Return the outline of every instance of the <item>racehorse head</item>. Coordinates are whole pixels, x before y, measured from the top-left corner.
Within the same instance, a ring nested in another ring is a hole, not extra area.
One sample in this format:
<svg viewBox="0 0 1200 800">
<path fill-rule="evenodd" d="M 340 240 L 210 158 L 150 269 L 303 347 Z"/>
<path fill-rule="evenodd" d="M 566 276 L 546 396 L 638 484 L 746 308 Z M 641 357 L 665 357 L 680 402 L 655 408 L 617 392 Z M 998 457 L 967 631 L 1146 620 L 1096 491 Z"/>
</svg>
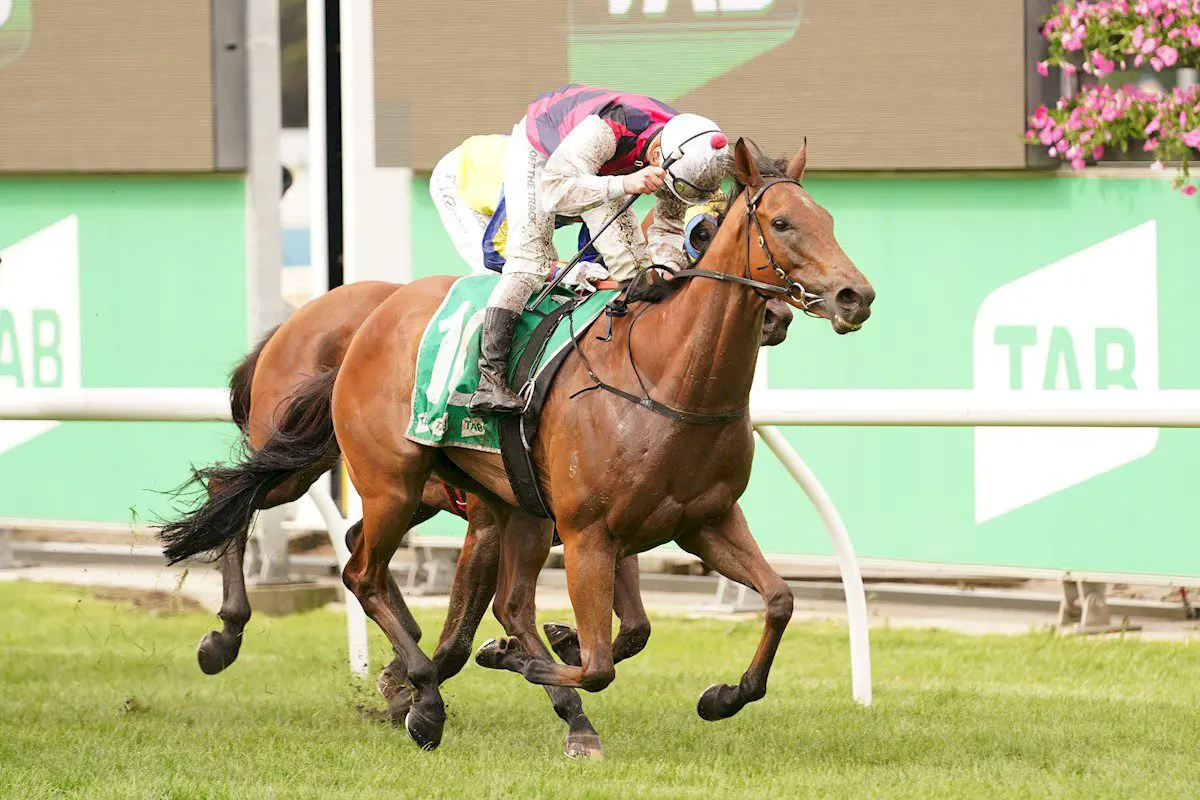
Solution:
<svg viewBox="0 0 1200 800">
<path fill-rule="evenodd" d="M 800 184 L 806 165 L 806 150 L 803 145 L 784 170 L 763 157 L 752 154 L 744 139 L 739 139 L 734 148 L 732 172 L 736 183 L 718 236 L 709 251 L 723 250 L 721 260 L 727 264 L 743 264 L 746 276 L 791 290 L 787 302 L 811 315 L 828 319 L 836 333 L 843 334 L 858 330 L 870 315 L 875 291 L 835 239 L 831 214 L 813 200 Z M 736 226 L 737 237 L 725 229 Z"/>
<path fill-rule="evenodd" d="M 777 298 L 767 300 L 762 330 L 761 346 L 768 347 L 779 345 L 786 339 L 789 326 L 794 316 L 792 309 L 785 301 Z M 689 238 L 692 249 L 702 257 L 715 237 L 718 227 L 718 218 L 706 213 L 690 231 Z"/>
</svg>

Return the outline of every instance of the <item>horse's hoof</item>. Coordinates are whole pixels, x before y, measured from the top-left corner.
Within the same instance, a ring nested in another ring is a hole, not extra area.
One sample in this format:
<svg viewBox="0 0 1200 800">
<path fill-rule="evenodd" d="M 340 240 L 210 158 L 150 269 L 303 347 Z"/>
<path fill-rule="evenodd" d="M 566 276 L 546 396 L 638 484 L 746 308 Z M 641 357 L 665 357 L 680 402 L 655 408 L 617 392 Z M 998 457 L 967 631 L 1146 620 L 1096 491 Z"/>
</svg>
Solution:
<svg viewBox="0 0 1200 800">
<path fill-rule="evenodd" d="M 697 714 L 706 721 L 714 721 L 728 718 L 736 714 L 741 707 L 737 702 L 738 687 L 727 684 L 713 684 L 701 696 L 697 704 Z"/>
<path fill-rule="evenodd" d="M 594 733 L 570 733 L 566 741 L 565 754 L 568 758 L 584 760 L 603 760 L 604 756 L 599 736 Z"/>
<path fill-rule="evenodd" d="M 236 660 L 240 647 L 241 637 L 229 636 L 219 631 L 211 631 L 202 640 L 198 646 L 197 653 L 197 659 L 202 672 L 208 675 L 213 675 L 217 674 L 229 666 Z"/>
<path fill-rule="evenodd" d="M 414 705 L 409 710 L 405 718 L 405 728 L 409 735 L 420 748 L 427 751 L 435 749 L 440 745 L 445 719 L 444 710 L 439 714 L 437 719 L 422 712 Z"/>
<path fill-rule="evenodd" d="M 406 685 L 402 690 L 389 699 L 386 714 L 393 724 L 398 725 L 406 721 L 412 706 L 412 693 Z"/>
<path fill-rule="evenodd" d="M 391 703 L 396 696 L 403 694 L 407 694 L 409 688 L 406 680 L 399 679 L 391 672 L 389 667 L 385 667 L 381 672 L 377 681 L 377 689 L 385 701 Z"/>
<path fill-rule="evenodd" d="M 577 631 L 570 626 L 553 623 L 545 623 L 542 628 L 552 649 L 563 663 L 572 666 L 581 666 L 580 648 Z"/>
<path fill-rule="evenodd" d="M 503 660 L 510 652 L 517 652 L 521 649 L 518 640 L 513 637 L 504 637 L 497 639 L 490 639 L 482 645 L 477 653 L 475 660 L 481 666 L 492 669 L 504 669 Z"/>
</svg>

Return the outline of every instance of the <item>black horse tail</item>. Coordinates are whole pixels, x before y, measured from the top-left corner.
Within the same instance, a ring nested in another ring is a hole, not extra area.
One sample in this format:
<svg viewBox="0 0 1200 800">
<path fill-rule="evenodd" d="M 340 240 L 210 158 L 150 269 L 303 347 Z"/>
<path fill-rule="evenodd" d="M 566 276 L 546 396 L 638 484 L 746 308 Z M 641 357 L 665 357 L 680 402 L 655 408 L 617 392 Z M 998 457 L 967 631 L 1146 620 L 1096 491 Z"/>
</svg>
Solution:
<svg viewBox="0 0 1200 800">
<path fill-rule="evenodd" d="M 207 496 L 203 504 L 187 512 L 179 519 L 161 526 L 157 535 L 169 565 L 206 552 L 217 557 L 245 534 L 256 510 L 263 507 L 268 493 L 302 472 L 317 475 L 333 467 L 339 451 L 332 422 L 332 396 L 337 369 L 319 373 L 303 382 L 294 394 L 280 423 L 263 446 L 253 451 L 244 440 L 239 458 L 231 465 L 219 464 L 193 471 L 193 476 L 176 494 L 196 485 L 207 489 Z"/>
<path fill-rule="evenodd" d="M 250 411 L 252 383 L 257 363 L 265 346 L 281 326 L 277 325 L 267 332 L 252 350 L 232 371 L 229 384 L 230 392 L 231 413 L 233 421 L 243 433 L 248 433 L 248 426 Z"/>
</svg>

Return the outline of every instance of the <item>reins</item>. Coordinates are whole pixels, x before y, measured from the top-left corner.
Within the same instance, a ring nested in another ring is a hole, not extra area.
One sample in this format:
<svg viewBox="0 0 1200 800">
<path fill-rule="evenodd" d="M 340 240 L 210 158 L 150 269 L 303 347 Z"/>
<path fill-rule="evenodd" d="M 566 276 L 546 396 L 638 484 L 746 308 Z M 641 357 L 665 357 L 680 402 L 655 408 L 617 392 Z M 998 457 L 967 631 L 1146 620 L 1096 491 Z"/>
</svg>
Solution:
<svg viewBox="0 0 1200 800">
<path fill-rule="evenodd" d="M 824 299 L 808 291 L 803 285 L 791 278 L 775 257 L 766 242 L 765 234 L 757 216 L 757 207 L 764 193 L 772 186 L 785 183 L 801 186 L 798 181 L 782 177 L 765 182 L 752 197 L 745 191 L 747 215 L 745 277 L 706 269 L 692 268 L 674 270 L 661 265 L 644 268 L 637 273 L 624 293 L 629 298 L 652 268 L 670 272 L 673 279 L 705 278 L 747 286 L 765 301 L 771 295 L 783 296 L 798 302 L 804 313 L 814 317 L 811 307 Z M 629 361 L 642 391 L 641 396 L 627 392 L 600 379 L 578 343 L 572 319 L 568 314 L 571 345 L 581 359 L 593 384 L 569 395 L 571 399 L 590 391 L 603 390 L 675 421 L 704 425 L 725 424 L 747 416 L 749 406 L 714 414 L 687 411 L 658 402 L 652 398 L 638 369 L 632 351 L 633 327 L 650 306 L 646 303 L 632 319 L 626 339 Z M 751 232 L 750 220 L 758 231 L 758 242 L 767 257 L 768 263 L 757 267 L 750 267 Z M 627 302 L 619 297 L 605 310 L 609 317 L 609 331 L 607 337 L 597 337 L 601 342 L 612 339 L 612 318 L 628 314 Z M 751 270 L 763 270 L 772 268 L 785 285 L 781 286 L 752 279 Z"/>
</svg>

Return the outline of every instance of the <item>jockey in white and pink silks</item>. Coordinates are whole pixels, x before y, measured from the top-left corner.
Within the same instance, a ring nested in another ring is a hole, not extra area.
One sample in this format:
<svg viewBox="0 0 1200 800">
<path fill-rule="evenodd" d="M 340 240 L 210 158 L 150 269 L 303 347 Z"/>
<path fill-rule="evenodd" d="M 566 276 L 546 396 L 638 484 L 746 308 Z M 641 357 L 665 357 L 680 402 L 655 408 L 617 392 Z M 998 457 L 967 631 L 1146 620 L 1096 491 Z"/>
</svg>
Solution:
<svg viewBox="0 0 1200 800">
<path fill-rule="evenodd" d="M 690 205 L 702 202 L 719 191 L 727 169 L 727 139 L 715 123 L 699 115 L 683 114 L 650 97 L 572 83 L 538 96 L 512 131 L 504 173 L 504 198 L 508 222 L 506 260 L 500 280 L 489 298 L 482 332 L 479 387 L 469 403 L 475 413 L 519 413 L 525 404 L 507 385 L 506 372 L 514 331 L 523 306 L 548 275 L 557 256 L 552 240 L 556 215 L 581 218 L 590 231 L 599 231 L 630 194 L 656 194 L 654 220 L 645 237 L 632 207 L 620 215 L 594 243 L 612 279 L 623 282 L 653 263 L 682 269 L 685 257 L 683 243 L 684 215 Z M 672 155 L 677 159 L 665 171 L 660 165 Z"/>
</svg>

